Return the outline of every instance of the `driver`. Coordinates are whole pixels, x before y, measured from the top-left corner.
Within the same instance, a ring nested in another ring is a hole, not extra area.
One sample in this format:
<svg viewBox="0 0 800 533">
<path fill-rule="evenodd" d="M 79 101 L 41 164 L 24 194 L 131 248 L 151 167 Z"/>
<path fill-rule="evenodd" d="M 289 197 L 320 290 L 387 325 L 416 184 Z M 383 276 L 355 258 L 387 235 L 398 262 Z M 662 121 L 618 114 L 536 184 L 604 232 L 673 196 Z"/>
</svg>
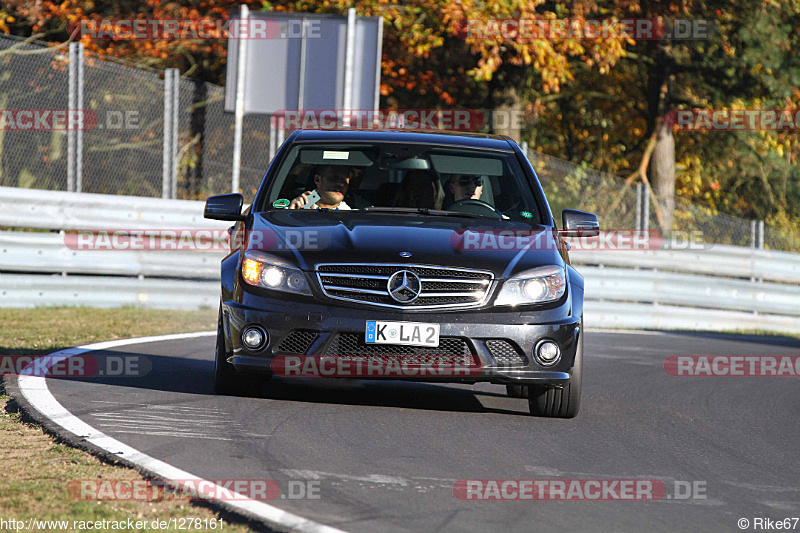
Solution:
<svg viewBox="0 0 800 533">
<path fill-rule="evenodd" d="M 455 201 L 471 199 L 480 200 L 483 190 L 483 177 L 479 176 L 462 174 L 456 174 L 451 177 L 448 183 L 449 190 L 453 195 Z"/>
<path fill-rule="evenodd" d="M 352 175 L 352 168 L 345 166 L 326 165 L 318 169 L 314 176 L 314 181 L 319 198 L 311 207 L 312 209 L 319 208 L 350 210 L 351 208 L 344 200 L 345 193 L 347 193 Z M 312 191 L 306 191 L 291 201 L 289 205 L 289 209 L 302 209 L 308 202 Z"/>
</svg>

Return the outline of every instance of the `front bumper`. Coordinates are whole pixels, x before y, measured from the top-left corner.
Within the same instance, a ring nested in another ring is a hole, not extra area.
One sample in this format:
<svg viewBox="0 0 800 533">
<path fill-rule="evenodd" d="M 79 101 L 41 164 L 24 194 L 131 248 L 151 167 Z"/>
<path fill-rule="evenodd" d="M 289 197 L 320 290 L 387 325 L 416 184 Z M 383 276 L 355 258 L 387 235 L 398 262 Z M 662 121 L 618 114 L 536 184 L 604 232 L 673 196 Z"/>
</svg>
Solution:
<svg viewBox="0 0 800 533">
<path fill-rule="evenodd" d="M 337 335 L 347 334 L 351 340 L 356 335 L 363 341 L 367 320 L 375 320 L 438 323 L 440 327 L 440 339 L 456 339 L 469 350 L 479 367 L 467 377 L 439 376 L 400 377 L 394 379 L 474 383 L 565 385 L 570 378 L 580 335 L 580 316 L 571 316 L 568 302 L 550 309 L 535 311 L 464 310 L 456 312 L 441 312 L 409 313 L 376 308 L 341 307 L 310 302 L 300 302 L 274 298 L 247 298 L 249 306 L 230 300 L 223 303 L 222 310 L 227 352 L 233 355 L 228 359 L 239 372 L 270 372 L 273 359 L 280 355 L 328 355 Z M 534 346 L 542 339 L 554 340 L 561 349 L 561 359 L 554 366 L 542 366 L 533 357 Z M 241 344 L 241 331 L 249 325 L 260 325 L 269 335 L 269 344 L 259 352 L 250 351 Z M 317 334 L 307 347 L 292 351 L 280 348 L 288 336 L 299 331 Z M 510 360 L 493 348 L 498 344 L 486 341 L 503 341 L 517 352 L 517 357 Z"/>
</svg>

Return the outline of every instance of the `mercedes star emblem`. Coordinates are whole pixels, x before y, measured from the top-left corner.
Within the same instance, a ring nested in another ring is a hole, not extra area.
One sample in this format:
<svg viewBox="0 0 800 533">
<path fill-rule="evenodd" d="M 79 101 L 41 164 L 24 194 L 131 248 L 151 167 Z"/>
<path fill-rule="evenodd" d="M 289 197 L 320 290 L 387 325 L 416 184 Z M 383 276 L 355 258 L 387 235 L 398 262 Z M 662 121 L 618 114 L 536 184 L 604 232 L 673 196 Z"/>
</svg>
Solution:
<svg viewBox="0 0 800 533">
<path fill-rule="evenodd" d="M 391 297 L 398 302 L 405 303 L 410 303 L 417 299 L 421 291 L 421 280 L 416 274 L 408 270 L 401 270 L 394 273 L 389 279 L 387 285 L 387 289 Z"/>
</svg>

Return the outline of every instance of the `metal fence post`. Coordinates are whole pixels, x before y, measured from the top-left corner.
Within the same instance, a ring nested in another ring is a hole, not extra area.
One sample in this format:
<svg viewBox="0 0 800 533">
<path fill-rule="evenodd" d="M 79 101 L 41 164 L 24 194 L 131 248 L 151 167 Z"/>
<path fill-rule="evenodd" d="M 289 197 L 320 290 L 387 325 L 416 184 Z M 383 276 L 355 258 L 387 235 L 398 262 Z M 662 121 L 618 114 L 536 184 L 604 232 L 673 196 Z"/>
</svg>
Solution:
<svg viewBox="0 0 800 533">
<path fill-rule="evenodd" d="M 75 89 L 76 97 L 76 103 L 80 119 L 80 124 L 75 133 L 75 192 L 82 192 L 82 172 L 83 168 L 82 164 L 83 154 L 83 131 L 85 127 L 86 115 L 85 117 L 83 100 L 84 92 L 84 46 L 82 42 L 70 44 L 77 44 L 75 53 L 76 65 L 76 85 Z"/>
<path fill-rule="evenodd" d="M 751 235 L 750 240 L 751 244 L 751 248 L 756 248 L 757 246 L 757 233 L 756 229 L 757 225 L 757 221 L 755 220 L 751 220 L 750 225 L 750 231 Z"/>
<path fill-rule="evenodd" d="M 173 78 L 171 73 L 171 69 L 167 69 L 164 74 L 164 92 L 163 115 L 163 141 L 162 164 L 162 198 L 169 198 L 171 191 L 171 176 L 172 164 L 171 160 L 172 148 L 172 123 L 173 115 L 172 108 L 174 100 L 172 96 L 172 90 Z"/>
<path fill-rule="evenodd" d="M 177 196 L 178 166 L 178 140 L 179 124 L 178 120 L 179 106 L 180 75 L 178 69 L 171 69 L 173 78 L 172 89 L 172 99 L 173 97 L 171 128 L 172 126 L 171 137 L 172 146 L 171 159 L 171 198 L 176 200 Z"/>
<path fill-rule="evenodd" d="M 759 220 L 757 227 L 757 249 L 764 249 L 764 224 L 763 220 Z"/>
<path fill-rule="evenodd" d="M 75 144 L 74 146 L 75 135 L 73 124 L 72 110 L 74 109 L 76 97 L 75 94 L 75 50 L 78 43 L 70 43 L 69 47 L 68 58 L 68 117 L 67 140 L 67 192 L 75 192 Z"/>
<path fill-rule="evenodd" d="M 635 218 L 636 230 L 643 230 L 642 217 L 642 201 L 643 183 L 638 182 L 636 186 L 636 213 Z"/>
<path fill-rule="evenodd" d="M 162 164 L 162 198 L 170 198 L 175 199 L 177 195 L 177 165 L 178 107 L 179 73 L 178 69 L 171 68 L 164 71 L 164 79 L 163 149 Z"/>
<path fill-rule="evenodd" d="M 275 155 L 277 148 L 277 130 L 276 125 L 277 115 L 270 115 L 269 134 L 269 157 L 270 163 Z"/>
<path fill-rule="evenodd" d="M 82 83 L 83 79 L 82 72 L 82 57 L 83 47 L 82 43 L 70 43 L 68 56 L 69 60 L 68 81 L 68 108 L 67 149 L 67 192 L 80 192 L 80 177 L 78 173 L 80 155 L 78 151 L 78 138 L 80 133 L 76 119 L 76 110 L 82 108 Z"/>
<path fill-rule="evenodd" d="M 277 132 L 278 136 L 276 142 L 276 152 L 283 143 L 285 139 L 285 117 L 281 115 L 278 119 L 278 125 Z"/>
<path fill-rule="evenodd" d="M 643 184 L 642 195 L 642 209 L 641 230 L 645 231 L 649 230 L 650 202 L 650 188 L 649 184 Z"/>
</svg>

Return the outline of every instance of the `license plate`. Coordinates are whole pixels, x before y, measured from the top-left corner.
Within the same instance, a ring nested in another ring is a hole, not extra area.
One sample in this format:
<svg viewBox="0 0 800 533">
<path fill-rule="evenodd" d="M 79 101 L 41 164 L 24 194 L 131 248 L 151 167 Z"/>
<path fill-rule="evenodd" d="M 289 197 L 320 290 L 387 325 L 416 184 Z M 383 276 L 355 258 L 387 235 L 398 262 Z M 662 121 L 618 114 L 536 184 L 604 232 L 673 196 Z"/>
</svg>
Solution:
<svg viewBox="0 0 800 533">
<path fill-rule="evenodd" d="M 439 336 L 440 328 L 439 324 L 426 323 L 406 322 L 367 321 L 365 342 L 372 344 L 385 344 L 439 347 Z"/>
</svg>

